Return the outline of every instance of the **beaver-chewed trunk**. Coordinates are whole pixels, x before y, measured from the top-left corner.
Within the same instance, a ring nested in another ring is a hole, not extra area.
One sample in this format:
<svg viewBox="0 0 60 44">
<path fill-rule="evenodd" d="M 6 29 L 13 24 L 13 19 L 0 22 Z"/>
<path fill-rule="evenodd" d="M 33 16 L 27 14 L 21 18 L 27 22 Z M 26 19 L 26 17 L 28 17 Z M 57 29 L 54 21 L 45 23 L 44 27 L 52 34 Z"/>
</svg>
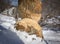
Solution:
<svg viewBox="0 0 60 44">
<path fill-rule="evenodd" d="M 42 34 L 42 30 L 39 24 L 38 24 L 38 22 L 41 19 L 42 3 L 41 3 L 41 0 L 18 0 L 18 12 L 19 12 L 19 17 L 23 19 L 20 21 L 19 24 L 23 25 L 22 24 L 24 25 L 23 22 L 25 22 L 25 26 L 27 26 L 26 32 L 29 32 L 29 34 L 36 34 L 39 37 L 43 39 L 43 34 Z M 22 23 L 21 21 L 23 21 Z M 26 25 L 26 24 L 28 24 Z M 33 28 L 35 28 L 33 29 Z M 25 19 L 24 19 L 25 18 Z M 35 22 L 35 23 L 34 23 Z M 28 25 L 28 26 L 27 25 Z M 20 27 L 20 26 L 19 26 Z M 31 27 L 32 26 L 32 27 Z M 36 32 L 35 32 L 36 31 Z"/>
<path fill-rule="evenodd" d="M 19 17 L 24 18 L 29 18 L 33 19 L 37 21 L 38 19 L 38 22 L 41 18 L 42 5 L 41 0 L 18 0 L 18 5 Z"/>
</svg>

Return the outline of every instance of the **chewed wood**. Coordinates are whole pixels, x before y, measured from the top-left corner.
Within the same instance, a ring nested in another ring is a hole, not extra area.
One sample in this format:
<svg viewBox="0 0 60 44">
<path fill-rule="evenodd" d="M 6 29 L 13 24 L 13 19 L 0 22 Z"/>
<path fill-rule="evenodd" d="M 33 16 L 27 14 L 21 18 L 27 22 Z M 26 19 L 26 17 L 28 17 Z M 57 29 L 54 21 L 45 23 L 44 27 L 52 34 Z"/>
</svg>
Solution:
<svg viewBox="0 0 60 44">
<path fill-rule="evenodd" d="M 16 25 L 16 29 L 22 31 L 20 30 L 25 31 L 30 34 L 37 34 L 35 35 L 41 38 L 43 38 L 42 29 L 38 23 L 34 20 L 27 18 L 25 18 L 19 21 L 17 21 Z"/>
</svg>

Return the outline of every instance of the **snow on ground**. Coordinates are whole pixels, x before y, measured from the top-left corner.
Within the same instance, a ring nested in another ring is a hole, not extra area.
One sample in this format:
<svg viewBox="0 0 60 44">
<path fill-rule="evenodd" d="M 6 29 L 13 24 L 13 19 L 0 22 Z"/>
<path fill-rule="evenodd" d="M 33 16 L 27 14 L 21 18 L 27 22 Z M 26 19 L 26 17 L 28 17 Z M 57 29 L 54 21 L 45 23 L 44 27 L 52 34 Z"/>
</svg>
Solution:
<svg viewBox="0 0 60 44">
<path fill-rule="evenodd" d="M 15 40 L 20 41 L 20 43 L 13 43 L 13 44 L 23 44 L 24 43 L 24 44 L 46 44 L 45 41 L 43 41 L 41 42 L 41 38 L 38 37 L 36 37 L 36 35 L 29 35 L 26 32 L 20 32 L 20 31 L 18 31 L 14 28 L 15 20 L 13 17 L 8 17 L 8 16 L 5 16 L 0 14 L 0 25 L 7 29 L 8 31 L 5 31 L 0 28 L 0 35 L 3 36 L 1 34 L 4 33 L 5 36 L 8 36 L 8 38 L 10 38 L 10 39 L 8 39 L 9 40 L 12 39 L 13 41 Z M 50 30 L 43 30 L 43 34 L 45 39 L 47 40 L 48 44 L 60 44 L 60 32 L 55 32 Z M 1 42 L 4 42 L 2 41 L 4 39 L 0 40 L 0 43 L 2 44 Z M 21 41 L 23 41 L 23 43 L 21 43 Z M 9 44 L 11 43 L 12 44 L 10 41 Z M 13 33 L 15 33 L 14 35 Z M 17 35 L 15 36 L 15 34 Z M 17 38 L 19 38 L 18 40 Z M 19 40 L 20 38 L 21 40 Z M 8 32 L 11 31 L 11 32 Z M 13 33 L 10 33 L 13 32 Z M 5 43 L 8 44 L 8 43 Z M 1 32 L 3 32 L 1 33 Z M 5 34 L 5 33 L 7 33 Z M 33 39 L 35 39 L 33 40 Z M 17 37 L 16 36 L 17 36 Z M 0 37 L 1 38 L 1 37 Z M 16 39 L 15 38 L 16 38 Z M 14 40 L 13 39 L 14 39 Z M 15 42 L 16 42 L 16 41 Z"/>
<path fill-rule="evenodd" d="M 2 14 L 12 16 L 16 15 L 17 11 L 17 8 L 16 7 L 12 7 L 8 9 L 6 9 L 2 12 L 0 13 Z"/>
<path fill-rule="evenodd" d="M 43 32 L 45 39 L 50 40 L 56 41 L 60 41 L 60 32 L 56 32 L 49 30 L 48 31 L 47 30 L 43 31 Z"/>
<path fill-rule="evenodd" d="M 36 35 L 29 35 L 25 32 L 23 32 L 17 31 L 14 27 L 15 21 L 16 20 L 12 17 L 5 16 L 0 14 L 0 25 L 7 29 L 12 31 L 12 32 L 16 33 L 17 36 L 26 44 L 45 44 L 44 40 L 43 42 L 41 42 L 41 38 L 36 37 Z M 37 40 L 32 40 L 35 38 Z"/>
</svg>

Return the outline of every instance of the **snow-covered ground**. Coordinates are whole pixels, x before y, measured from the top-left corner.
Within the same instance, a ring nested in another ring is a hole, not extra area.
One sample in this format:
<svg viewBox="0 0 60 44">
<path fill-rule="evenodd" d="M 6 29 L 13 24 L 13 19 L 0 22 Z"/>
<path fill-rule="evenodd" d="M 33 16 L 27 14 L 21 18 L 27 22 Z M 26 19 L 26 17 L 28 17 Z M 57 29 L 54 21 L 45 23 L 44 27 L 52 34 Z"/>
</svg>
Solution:
<svg viewBox="0 0 60 44">
<path fill-rule="evenodd" d="M 13 17 L 5 16 L 1 14 L 0 15 L 0 44 L 46 44 L 45 41 L 42 41 L 41 43 L 41 38 L 36 37 L 36 35 L 29 35 L 25 32 L 21 32 L 16 30 L 14 27 L 15 22 L 16 22 L 14 18 Z M 45 39 L 48 43 L 49 44 L 60 44 L 60 32 L 56 32 L 49 30 L 43 30 L 43 34 Z M 34 39 L 34 40 L 33 41 L 33 39 Z"/>
</svg>

